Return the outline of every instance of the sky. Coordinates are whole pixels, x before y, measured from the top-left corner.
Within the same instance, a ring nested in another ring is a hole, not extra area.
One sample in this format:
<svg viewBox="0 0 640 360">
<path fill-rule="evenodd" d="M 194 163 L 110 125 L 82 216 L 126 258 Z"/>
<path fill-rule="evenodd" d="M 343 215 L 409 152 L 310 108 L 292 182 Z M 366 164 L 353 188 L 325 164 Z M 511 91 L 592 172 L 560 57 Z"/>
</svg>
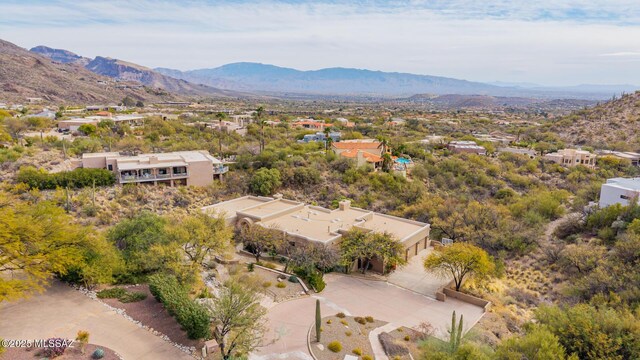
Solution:
<svg viewBox="0 0 640 360">
<path fill-rule="evenodd" d="M 151 0 L 119 1 L 52 0 L 48 1 L 0 0 L 0 38 L 26 48 L 42 45 L 69 50 L 87 57 L 108 56 L 150 67 L 164 67 L 185 70 L 214 67 L 233 62 L 250 61 L 307 70 L 331 67 L 346 67 L 444 76 L 484 82 L 534 83 L 548 85 L 607 84 L 640 84 L 640 0 L 483 0 L 343 1 L 337 0 L 309 1 L 275 0 L 253 1 L 232 0 L 212 1 L 161 1 Z"/>
</svg>

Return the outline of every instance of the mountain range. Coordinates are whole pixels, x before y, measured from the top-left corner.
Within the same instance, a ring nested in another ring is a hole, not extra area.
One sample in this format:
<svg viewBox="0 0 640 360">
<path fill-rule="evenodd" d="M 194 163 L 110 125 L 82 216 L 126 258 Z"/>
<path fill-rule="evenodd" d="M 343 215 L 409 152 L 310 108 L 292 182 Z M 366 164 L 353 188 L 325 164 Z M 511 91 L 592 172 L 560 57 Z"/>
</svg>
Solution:
<svg viewBox="0 0 640 360">
<path fill-rule="evenodd" d="M 223 90 L 198 83 L 196 84 L 183 80 L 164 75 L 149 68 L 136 64 L 117 59 L 113 59 L 108 57 L 98 56 L 93 59 L 87 58 L 66 50 L 60 49 L 55 49 L 44 46 L 38 46 L 30 49 L 30 51 L 49 58 L 55 62 L 66 64 L 73 64 L 84 67 L 94 73 L 123 81 L 134 81 L 149 87 L 161 89 L 177 94 L 187 96 L 220 97 L 245 97 L 250 95 L 228 90 Z"/>
<path fill-rule="evenodd" d="M 329 68 L 317 70 L 304 71 L 264 64 L 243 62 L 229 64 L 214 68 L 184 71 L 157 67 L 155 70 L 165 75 L 228 90 L 260 92 L 280 95 L 299 94 L 332 95 L 359 95 L 393 97 L 408 97 L 418 94 L 441 95 L 451 94 L 464 95 L 483 95 L 507 97 L 521 97 L 550 99 L 567 98 L 598 100 L 609 99 L 615 94 L 635 91 L 638 87 L 630 85 L 581 85 L 569 87 L 546 87 L 534 84 L 482 83 L 437 76 L 343 68 Z"/>
<path fill-rule="evenodd" d="M 183 99 L 174 94 L 164 91 L 158 91 L 149 87 L 135 86 L 116 86 L 113 80 L 105 76 L 99 75 L 84 68 L 81 64 L 70 62 L 65 63 L 52 61 L 49 57 L 44 56 L 28 51 L 9 42 L 0 40 L 0 102 L 24 102 L 26 98 L 41 98 L 48 102 L 55 103 L 75 103 L 80 104 L 103 103 L 119 103 L 126 95 L 143 102 L 174 101 Z"/>
</svg>

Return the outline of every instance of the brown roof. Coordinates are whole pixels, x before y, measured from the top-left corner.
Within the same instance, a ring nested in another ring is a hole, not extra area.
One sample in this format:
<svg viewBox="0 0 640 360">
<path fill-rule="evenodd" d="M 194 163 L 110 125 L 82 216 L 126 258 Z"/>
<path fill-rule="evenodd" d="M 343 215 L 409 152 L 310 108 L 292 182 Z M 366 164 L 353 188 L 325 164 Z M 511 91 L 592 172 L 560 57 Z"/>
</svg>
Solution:
<svg viewBox="0 0 640 360">
<path fill-rule="evenodd" d="M 381 142 L 348 142 L 344 141 L 346 142 L 335 142 L 331 145 L 338 149 L 376 149 L 380 147 L 381 146 Z"/>
<path fill-rule="evenodd" d="M 375 163 L 383 161 L 382 157 L 369 153 L 365 151 L 362 151 L 364 157 L 368 162 L 372 162 Z M 362 150 L 355 149 L 353 149 L 341 153 L 340 155 L 349 158 L 355 158 L 357 157 L 357 153 Z"/>
</svg>

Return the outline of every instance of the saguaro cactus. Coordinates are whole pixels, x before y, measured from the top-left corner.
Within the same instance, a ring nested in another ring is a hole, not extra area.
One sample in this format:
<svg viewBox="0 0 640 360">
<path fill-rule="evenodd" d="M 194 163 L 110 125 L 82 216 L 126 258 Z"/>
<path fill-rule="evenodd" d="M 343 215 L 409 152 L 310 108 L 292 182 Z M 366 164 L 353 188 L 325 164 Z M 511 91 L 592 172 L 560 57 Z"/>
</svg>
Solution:
<svg viewBox="0 0 640 360">
<path fill-rule="evenodd" d="M 320 343 L 321 337 L 321 318 L 320 301 L 318 298 L 316 301 L 315 327 L 316 333 L 316 341 Z"/>
<path fill-rule="evenodd" d="M 452 317 L 452 321 L 450 333 L 450 338 L 449 342 L 450 348 L 450 353 L 454 353 L 458 348 L 460 344 L 462 336 L 463 324 L 463 315 L 461 314 L 458 325 L 456 323 L 456 314 L 453 310 Z"/>
</svg>

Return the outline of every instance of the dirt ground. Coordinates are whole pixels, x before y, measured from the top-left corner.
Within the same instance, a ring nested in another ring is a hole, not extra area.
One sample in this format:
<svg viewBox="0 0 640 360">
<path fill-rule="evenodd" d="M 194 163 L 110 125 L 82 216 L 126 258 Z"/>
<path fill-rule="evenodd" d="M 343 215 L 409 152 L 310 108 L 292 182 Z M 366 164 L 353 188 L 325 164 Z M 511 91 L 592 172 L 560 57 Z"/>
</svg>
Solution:
<svg viewBox="0 0 640 360">
<path fill-rule="evenodd" d="M 129 316 L 147 326 L 167 336 L 174 342 L 189 347 L 193 346 L 200 350 L 204 344 L 200 341 L 189 339 L 186 333 L 177 322 L 165 309 L 162 304 L 155 299 L 149 290 L 148 285 L 139 285 L 134 287 L 128 287 L 127 290 L 133 292 L 141 292 L 147 294 L 146 299 L 138 302 L 126 303 L 122 303 L 117 299 L 100 299 L 112 307 L 124 309 Z"/>
<path fill-rule="evenodd" d="M 92 344 L 87 344 L 83 353 L 82 354 L 78 348 L 70 348 L 66 350 L 64 354 L 56 359 L 63 360 L 79 360 L 92 359 L 91 355 L 98 348 L 103 349 L 105 354 L 102 360 L 119 360 L 119 358 L 114 351 L 105 347 Z M 10 348 L 0 357 L 2 360 L 30 360 L 43 358 L 42 351 L 42 349 L 11 348 Z"/>
</svg>

